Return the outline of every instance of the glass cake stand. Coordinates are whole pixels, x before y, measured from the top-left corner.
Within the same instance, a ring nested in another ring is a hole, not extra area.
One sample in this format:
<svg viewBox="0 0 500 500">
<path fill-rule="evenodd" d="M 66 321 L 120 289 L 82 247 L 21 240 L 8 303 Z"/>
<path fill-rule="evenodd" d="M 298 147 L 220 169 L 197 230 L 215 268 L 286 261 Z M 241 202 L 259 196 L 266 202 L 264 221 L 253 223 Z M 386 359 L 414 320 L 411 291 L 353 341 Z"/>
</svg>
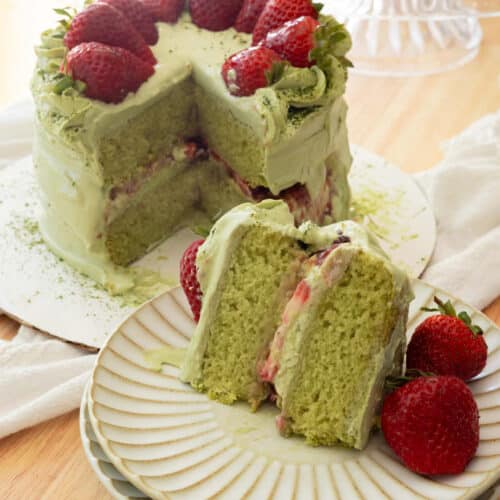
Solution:
<svg viewBox="0 0 500 500">
<path fill-rule="evenodd" d="M 435 74 L 457 68 L 472 60 L 478 53 L 482 38 L 482 32 L 477 11 L 462 0 L 326 0 L 324 10 L 336 16 L 340 21 L 345 23 L 352 36 L 353 46 L 349 56 L 354 64 L 353 72 L 366 75 L 403 77 Z"/>
</svg>

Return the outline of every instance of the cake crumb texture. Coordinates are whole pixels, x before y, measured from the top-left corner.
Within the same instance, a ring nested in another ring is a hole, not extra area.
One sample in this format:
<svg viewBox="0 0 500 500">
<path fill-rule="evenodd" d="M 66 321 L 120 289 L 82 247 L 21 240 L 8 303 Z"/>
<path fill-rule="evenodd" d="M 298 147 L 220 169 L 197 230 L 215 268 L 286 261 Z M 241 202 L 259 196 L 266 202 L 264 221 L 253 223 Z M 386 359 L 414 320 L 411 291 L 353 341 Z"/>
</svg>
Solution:
<svg viewBox="0 0 500 500">
<path fill-rule="evenodd" d="M 381 261 L 365 253 L 359 252 L 352 260 L 343 277 L 321 300 L 304 336 L 303 357 L 285 400 L 283 409 L 287 424 L 287 432 L 305 435 L 307 443 L 314 445 L 331 445 L 340 444 L 350 447 L 358 447 L 359 436 L 362 431 L 364 414 L 373 382 L 381 368 L 379 360 L 392 334 L 397 313 L 392 306 L 394 289 L 392 275 Z M 291 346 L 297 333 L 292 330 L 288 342 Z"/>
<path fill-rule="evenodd" d="M 209 397 L 228 404 L 240 399 L 249 401 L 254 408 L 267 396 L 268 388 L 258 380 L 257 365 L 265 359 L 270 341 L 278 324 L 282 307 L 298 281 L 298 276 L 291 278 L 290 274 L 294 269 L 298 270 L 298 266 L 294 266 L 303 253 L 295 240 L 265 227 L 256 226 L 247 231 L 238 248 L 233 255 L 225 278 L 217 312 L 208 332 L 209 338 L 203 361 L 203 383 L 196 388 L 208 391 Z"/>
</svg>

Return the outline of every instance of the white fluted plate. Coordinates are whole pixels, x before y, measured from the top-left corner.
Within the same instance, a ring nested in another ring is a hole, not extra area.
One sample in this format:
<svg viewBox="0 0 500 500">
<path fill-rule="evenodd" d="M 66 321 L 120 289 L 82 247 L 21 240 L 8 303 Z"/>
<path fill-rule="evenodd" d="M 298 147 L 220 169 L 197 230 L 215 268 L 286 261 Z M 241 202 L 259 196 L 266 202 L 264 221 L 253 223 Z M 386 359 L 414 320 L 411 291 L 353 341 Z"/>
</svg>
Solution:
<svg viewBox="0 0 500 500">
<path fill-rule="evenodd" d="M 399 500 L 416 498 L 451 499 L 473 499 L 500 478 L 500 330 L 484 315 L 450 296 L 457 309 L 469 311 L 475 323 L 483 327 L 489 350 L 488 363 L 483 373 L 471 386 L 480 410 L 480 445 L 476 456 L 462 475 L 431 478 L 415 475 L 400 464 L 379 434 L 372 437 L 367 448 L 361 452 L 335 447 L 308 447 L 301 438 L 283 439 L 276 430 L 274 420 L 277 410 L 269 405 L 252 414 L 246 404 L 227 406 L 212 401 L 177 380 L 177 368 L 165 366 L 161 373 L 150 371 L 144 359 L 144 351 L 165 346 L 186 347 L 195 327 L 181 289 L 176 288 L 147 304 L 136 312 L 110 337 L 98 357 L 89 388 L 89 416 L 96 439 L 104 452 L 104 457 L 136 488 L 154 498 L 191 499 L 216 498 L 291 499 L 368 499 L 391 498 Z M 435 293 L 445 300 L 449 295 L 415 279 L 414 288 L 416 298 L 411 305 L 408 335 L 427 314 L 420 308 L 431 305 Z M 114 484 L 107 475 L 107 488 Z"/>
</svg>

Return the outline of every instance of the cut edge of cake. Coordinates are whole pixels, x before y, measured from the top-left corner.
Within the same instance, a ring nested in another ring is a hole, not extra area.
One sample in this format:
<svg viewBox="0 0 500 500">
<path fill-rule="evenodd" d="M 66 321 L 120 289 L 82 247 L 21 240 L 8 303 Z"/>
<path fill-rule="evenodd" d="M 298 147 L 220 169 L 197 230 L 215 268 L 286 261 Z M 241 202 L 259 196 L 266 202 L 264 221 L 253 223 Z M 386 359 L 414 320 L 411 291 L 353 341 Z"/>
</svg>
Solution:
<svg viewBox="0 0 500 500">
<path fill-rule="evenodd" d="M 340 445 L 364 449 L 374 422 L 375 413 L 382 398 L 385 378 L 392 374 L 401 375 L 406 338 L 405 334 L 409 303 L 412 297 L 409 281 L 406 275 L 391 264 L 369 235 L 351 223 L 341 223 L 324 229 L 341 232 L 334 247 L 313 255 L 305 265 L 309 269 L 286 308 L 271 347 L 271 354 L 261 372 L 266 380 L 274 384 L 281 413 L 276 423 L 283 434 L 303 434 L 310 445 Z M 320 373 L 316 373 L 316 366 L 322 366 Z M 337 404 L 344 398 L 344 405 Z"/>
</svg>

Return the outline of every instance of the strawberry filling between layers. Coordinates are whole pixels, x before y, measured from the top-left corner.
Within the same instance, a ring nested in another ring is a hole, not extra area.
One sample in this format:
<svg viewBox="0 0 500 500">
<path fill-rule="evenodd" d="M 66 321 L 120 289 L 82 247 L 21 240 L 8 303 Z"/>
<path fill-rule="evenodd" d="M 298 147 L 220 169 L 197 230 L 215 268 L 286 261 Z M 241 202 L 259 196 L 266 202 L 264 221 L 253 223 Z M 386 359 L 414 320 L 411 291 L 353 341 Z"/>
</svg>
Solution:
<svg viewBox="0 0 500 500">
<path fill-rule="evenodd" d="M 297 225 L 307 220 L 322 224 L 327 216 L 332 214 L 332 204 L 333 188 L 328 171 L 320 193 L 313 201 L 306 186 L 298 183 L 282 191 L 278 195 L 274 195 L 269 189 L 263 186 L 252 187 L 214 151 L 209 149 L 203 139 L 196 137 L 185 140 L 171 152 L 144 166 L 138 175 L 112 187 L 109 192 L 109 202 L 104 214 L 105 223 L 110 224 L 119 209 L 124 205 L 135 195 L 150 178 L 164 168 L 168 168 L 178 161 L 184 161 L 193 162 L 199 160 L 207 159 L 211 156 L 222 164 L 228 176 L 232 179 L 243 195 L 251 201 L 257 203 L 266 199 L 280 199 L 286 202 L 294 218 Z"/>
<path fill-rule="evenodd" d="M 272 383 L 279 369 L 279 359 L 284 343 L 287 331 L 290 324 L 300 313 L 310 297 L 310 287 L 304 279 L 297 286 L 293 295 L 287 304 L 281 318 L 281 323 L 276 332 L 272 342 L 270 352 L 266 360 L 263 365 L 259 370 L 259 375 L 262 380 L 266 382 Z"/>
<path fill-rule="evenodd" d="M 310 286 L 304 278 L 297 286 L 292 297 L 287 304 L 282 315 L 281 322 L 272 341 L 269 354 L 266 360 L 258 371 L 260 378 L 264 381 L 273 384 L 275 377 L 279 370 L 280 366 L 280 360 L 287 333 L 292 323 L 301 313 L 310 299 L 311 295 L 311 290 Z M 347 235 L 339 234 L 339 236 L 328 249 L 318 252 L 310 257 L 303 265 L 303 269 L 306 270 L 316 266 L 321 266 L 329 254 L 341 244 L 350 243 L 351 239 Z"/>
<path fill-rule="evenodd" d="M 298 183 L 282 191 L 278 195 L 274 195 L 267 187 L 263 186 L 252 187 L 234 170 L 221 158 L 215 152 L 211 152 L 215 157 L 224 164 L 227 172 L 233 179 L 244 195 L 253 201 L 258 202 L 268 199 L 280 199 L 286 202 L 294 218 L 297 225 L 305 221 L 310 220 L 320 225 L 324 223 L 326 216 L 332 215 L 332 206 L 333 188 L 329 171 L 328 170 L 321 191 L 317 197 L 313 199 L 305 185 Z"/>
</svg>

